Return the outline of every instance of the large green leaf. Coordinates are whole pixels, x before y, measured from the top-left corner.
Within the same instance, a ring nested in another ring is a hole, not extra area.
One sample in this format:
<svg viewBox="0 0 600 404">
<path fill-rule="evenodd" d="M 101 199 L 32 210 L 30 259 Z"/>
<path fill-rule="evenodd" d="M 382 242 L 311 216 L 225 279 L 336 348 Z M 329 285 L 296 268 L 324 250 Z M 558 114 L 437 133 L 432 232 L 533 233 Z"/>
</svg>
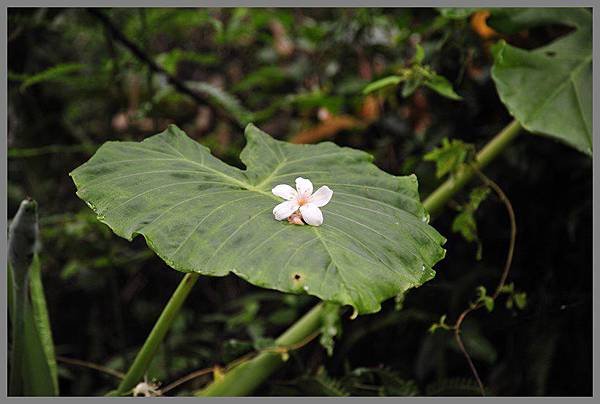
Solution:
<svg viewBox="0 0 600 404">
<path fill-rule="evenodd" d="M 433 277 L 432 266 L 444 256 L 444 238 L 427 223 L 427 213 L 419 200 L 416 176 L 396 177 L 377 169 L 369 154 L 327 142 L 316 145 L 298 145 L 277 141 L 251 124 L 246 129 L 247 144 L 240 156 L 247 169 L 243 170 L 225 164 L 175 126 L 141 142 L 106 142 L 88 162 L 71 172 L 78 194 L 116 234 L 129 240 L 138 234 L 143 235 L 150 247 L 172 267 L 183 272 L 193 271 L 212 276 L 225 276 L 231 271 L 254 285 L 295 293 L 308 293 L 324 299 L 354 306 L 359 313 L 378 312 L 381 301 L 419 285 Z M 294 225 L 274 220 L 272 210 L 281 200 L 270 192 L 276 184 L 292 184 L 299 175 L 312 180 L 316 188 L 327 184 L 333 191 L 333 199 L 323 208 L 324 222 L 320 227 Z"/>
<path fill-rule="evenodd" d="M 524 50 L 509 45 L 502 41 L 498 42 L 493 49 L 495 62 L 491 72 L 501 99 L 513 116 L 529 131 L 551 136 L 561 140 L 581 151 L 591 155 L 592 151 L 592 16 L 586 9 L 520 9 L 499 11 L 492 18 L 496 28 L 512 32 L 528 27 L 553 23 L 574 27 L 575 31 L 535 50 Z"/>
</svg>

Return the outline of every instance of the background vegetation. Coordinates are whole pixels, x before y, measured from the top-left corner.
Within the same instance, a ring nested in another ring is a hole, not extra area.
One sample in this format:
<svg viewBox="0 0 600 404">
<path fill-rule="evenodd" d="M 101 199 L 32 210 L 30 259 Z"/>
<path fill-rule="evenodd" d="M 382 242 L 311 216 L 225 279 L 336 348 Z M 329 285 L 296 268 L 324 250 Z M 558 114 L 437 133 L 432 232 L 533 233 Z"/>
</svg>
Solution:
<svg viewBox="0 0 600 404">
<path fill-rule="evenodd" d="M 8 218 L 13 217 L 22 199 L 29 195 L 39 203 L 42 248 L 40 261 L 56 349 L 61 395 L 101 395 L 114 388 L 116 376 L 66 363 L 75 358 L 124 372 L 182 277 L 154 255 L 140 238 L 130 243 L 114 235 L 77 196 L 68 172 L 85 161 L 106 140 L 141 140 L 175 123 L 225 161 L 238 167 L 245 123 L 252 122 L 277 138 L 305 144 L 326 140 L 371 152 L 378 167 L 397 175 L 417 173 L 423 198 L 439 184 L 433 163 L 422 158 L 446 137 L 482 146 L 512 119 L 499 99 L 490 75 L 490 45 L 500 38 L 529 50 L 566 33 L 569 28 L 553 25 L 501 36 L 485 24 L 485 15 L 422 9 L 12 9 L 8 11 L 9 111 Z M 464 340 L 491 395 L 591 395 L 591 279 L 591 177 L 590 157 L 548 138 L 521 135 L 486 171 L 511 199 L 519 227 L 510 281 L 528 296 L 525 309 L 506 308 L 502 299 L 493 312 L 477 311 L 464 323 Z M 447 257 L 438 265 L 435 279 L 407 294 L 403 302 L 388 301 L 381 312 L 351 320 L 345 315 L 331 357 L 316 340 L 291 353 L 287 364 L 256 395 L 477 395 L 478 388 L 450 332 L 427 332 L 443 313 L 453 320 L 475 297 L 477 285 L 495 286 L 505 258 L 510 229 L 503 206 L 492 195 L 474 212 L 482 248 L 479 261 L 476 246 L 451 230 L 456 208 L 469 199 L 468 187 L 434 225 L 447 239 Z M 200 278 L 147 375 L 165 385 L 197 369 L 226 364 L 241 355 L 263 347 L 317 301 L 313 297 L 263 290 L 232 276 L 224 278 Z M 401 89 L 365 96 L 361 92 L 368 83 L 397 71 L 414 59 L 419 44 L 424 50 L 424 62 L 450 81 L 462 100 L 447 98 L 424 86 L 403 98 Z M 170 391 L 169 395 L 190 394 L 212 378 L 208 373 Z"/>
</svg>

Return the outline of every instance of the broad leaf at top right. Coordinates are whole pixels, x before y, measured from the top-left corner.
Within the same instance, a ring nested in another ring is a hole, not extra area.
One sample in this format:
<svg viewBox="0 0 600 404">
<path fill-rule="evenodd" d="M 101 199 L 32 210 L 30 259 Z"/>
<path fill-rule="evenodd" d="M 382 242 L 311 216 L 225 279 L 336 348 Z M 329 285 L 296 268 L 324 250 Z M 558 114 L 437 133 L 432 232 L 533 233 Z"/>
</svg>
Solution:
<svg viewBox="0 0 600 404">
<path fill-rule="evenodd" d="M 581 8 L 556 8 L 544 9 L 534 8 L 532 9 L 498 9 L 493 11 L 489 22 L 492 27 L 502 32 L 513 33 L 532 27 L 548 25 L 565 25 L 573 28 L 573 31 L 544 46 L 531 50 L 527 50 L 514 47 L 501 40 L 493 46 L 494 62 L 492 73 L 500 98 L 510 112 L 528 131 L 556 138 L 588 155 L 592 155 L 592 15 L 588 10 Z"/>
</svg>

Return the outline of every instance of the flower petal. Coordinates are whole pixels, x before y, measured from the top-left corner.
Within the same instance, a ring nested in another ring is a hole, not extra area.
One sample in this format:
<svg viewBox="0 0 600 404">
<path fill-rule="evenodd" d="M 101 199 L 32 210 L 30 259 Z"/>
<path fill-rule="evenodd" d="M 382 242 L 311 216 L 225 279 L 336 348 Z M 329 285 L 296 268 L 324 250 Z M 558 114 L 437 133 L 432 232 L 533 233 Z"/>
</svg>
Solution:
<svg viewBox="0 0 600 404">
<path fill-rule="evenodd" d="M 286 201 L 279 204 L 273 209 L 273 214 L 276 220 L 282 220 L 288 218 L 292 213 L 298 209 L 299 205 L 295 200 L 290 201 Z"/>
<path fill-rule="evenodd" d="M 301 177 L 297 177 L 295 181 L 296 185 L 296 188 L 298 192 L 298 196 L 301 198 L 309 198 L 313 191 L 313 185 L 311 181 L 307 179 Z"/>
<path fill-rule="evenodd" d="M 309 199 L 309 203 L 311 203 L 318 207 L 325 206 L 330 200 L 334 192 L 327 186 L 321 186 Z"/>
<path fill-rule="evenodd" d="M 289 201 L 290 200 L 294 199 L 297 197 L 297 193 L 295 189 L 294 190 L 291 186 L 284 184 L 280 184 L 273 188 L 272 191 L 273 194 Z"/>
<path fill-rule="evenodd" d="M 323 216 L 321 211 L 315 204 L 309 203 L 300 207 L 300 211 L 302 215 L 303 220 L 309 225 L 318 226 L 323 223 Z"/>
</svg>

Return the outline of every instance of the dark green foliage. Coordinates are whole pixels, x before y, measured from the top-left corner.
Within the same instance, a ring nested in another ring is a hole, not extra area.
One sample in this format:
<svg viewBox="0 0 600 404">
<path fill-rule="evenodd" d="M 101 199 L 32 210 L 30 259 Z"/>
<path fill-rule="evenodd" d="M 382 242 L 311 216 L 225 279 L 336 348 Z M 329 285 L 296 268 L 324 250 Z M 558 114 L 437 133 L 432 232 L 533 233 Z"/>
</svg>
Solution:
<svg viewBox="0 0 600 404">
<path fill-rule="evenodd" d="M 415 90 L 421 86 L 425 86 L 433 90 L 439 94 L 450 99 L 457 100 L 463 99 L 454 90 L 451 83 L 445 78 L 434 71 L 428 66 L 422 64 L 425 54 L 424 48 L 417 44 L 411 65 L 405 68 L 399 68 L 397 75 L 388 76 L 377 80 L 366 86 L 363 90 L 363 94 L 369 94 L 376 91 L 388 89 L 403 83 L 402 89 L 401 93 L 403 97 L 408 97 L 413 94 Z"/>
<path fill-rule="evenodd" d="M 488 187 L 478 187 L 471 190 L 468 202 L 456 208 L 459 212 L 455 217 L 452 223 L 452 231 L 461 234 L 464 239 L 469 242 L 475 242 L 477 245 L 477 251 L 476 256 L 477 260 L 481 260 L 482 252 L 482 243 L 478 236 L 477 223 L 475 217 L 475 213 L 479 207 L 479 206 L 488 196 L 491 191 Z"/>
<path fill-rule="evenodd" d="M 459 139 L 448 140 L 447 138 L 443 138 L 441 146 L 437 147 L 423 156 L 424 161 L 433 161 L 436 165 L 436 177 L 441 178 L 448 174 L 455 174 L 464 164 L 469 162 L 473 159 L 474 151 L 473 145 L 466 144 Z"/>
<path fill-rule="evenodd" d="M 440 182 L 433 164 L 422 156 L 435 149 L 440 176 L 448 176 L 470 158 L 462 145 L 481 147 L 512 119 L 490 75 L 493 59 L 487 44 L 470 26 L 470 15 L 477 10 L 393 9 L 104 9 L 115 25 L 155 61 L 186 84 L 199 83 L 211 103 L 201 105 L 175 89 L 109 35 L 101 23 L 83 9 L 8 9 L 8 218 L 12 218 L 26 195 L 39 201 L 41 270 L 56 349 L 60 354 L 125 371 L 181 278 L 170 270 L 139 240 L 129 243 L 114 236 L 75 195 L 68 173 L 86 160 L 107 140 L 140 141 L 174 123 L 227 163 L 241 167 L 238 157 L 245 141 L 238 124 L 252 118 L 276 138 L 287 141 L 300 132 L 326 123 L 329 115 L 349 115 L 366 124 L 360 128 L 340 129 L 320 138 L 373 153 L 376 165 L 394 175 L 418 174 L 420 195 L 425 198 Z M 517 216 L 518 236 L 510 281 L 491 312 L 481 309 L 465 323 L 463 336 L 490 395 L 592 395 L 592 205 L 591 158 L 545 137 L 521 135 L 485 172 L 509 195 Z M 497 203 L 481 203 L 474 214 L 478 239 L 486 246 L 481 261 L 474 260 L 473 246 L 452 230 L 455 216 L 449 209 L 433 223 L 447 238 L 448 254 L 430 285 L 407 293 L 398 312 L 391 298 L 378 314 L 349 319 L 350 310 L 341 310 L 341 328 L 337 328 L 331 357 L 317 339 L 290 353 L 284 368 L 257 391 L 256 395 L 297 394 L 366 395 L 478 395 L 478 389 L 451 332 L 439 329 L 430 335 L 426 329 L 447 313 L 447 323 L 477 298 L 477 285 L 495 285 L 504 263 L 509 230 L 504 209 Z M 266 346 L 317 301 L 313 298 L 263 290 L 232 276 L 199 280 L 148 372 L 148 380 L 158 379 L 163 386 L 198 369 L 223 365 Z M 560 24 L 515 24 L 515 17 L 492 14 L 488 22 L 506 42 L 505 48 L 536 49 L 574 32 Z M 413 80 L 403 96 L 401 87 L 388 86 L 385 97 L 374 91 L 368 105 L 362 92 L 371 81 L 392 75 L 416 61 L 445 78 L 462 100 L 451 100 Z M 119 382 L 110 375 L 58 362 L 60 393 L 69 396 L 104 395 Z M 173 389 L 168 395 L 189 395 L 211 379 L 210 373 Z M 45 79 L 21 89 L 23 80 L 45 72 Z M 469 188 L 454 199 L 470 202 Z M 473 221 L 466 219 L 465 233 L 473 235 Z M 272 28 L 273 19 L 284 28 Z"/>
</svg>

